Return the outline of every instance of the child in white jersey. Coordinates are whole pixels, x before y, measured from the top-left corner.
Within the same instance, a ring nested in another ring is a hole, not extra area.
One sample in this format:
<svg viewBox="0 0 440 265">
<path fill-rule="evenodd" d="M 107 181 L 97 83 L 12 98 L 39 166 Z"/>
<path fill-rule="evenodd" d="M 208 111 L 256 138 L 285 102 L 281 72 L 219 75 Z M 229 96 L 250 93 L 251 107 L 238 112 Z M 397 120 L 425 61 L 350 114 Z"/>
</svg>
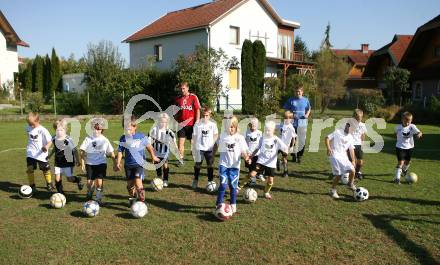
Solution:
<svg viewBox="0 0 440 265">
<path fill-rule="evenodd" d="M 262 136 L 262 132 L 258 129 L 259 127 L 259 123 L 258 119 L 254 117 L 250 119 L 250 121 L 248 125 L 248 130 L 246 131 L 246 135 L 245 139 L 249 149 L 249 153 L 251 154 L 255 152 L 255 154 L 251 159 L 251 163 L 245 163 L 246 168 L 250 169 L 249 170 L 249 174 L 256 169 L 256 166 L 258 158 L 259 152 L 258 147 Z M 264 175 L 260 174 L 256 177 L 260 180 L 264 182 L 265 180 Z M 255 178 L 250 180 L 252 181 L 250 182 L 255 183 L 256 179 Z"/>
<path fill-rule="evenodd" d="M 367 132 L 366 124 L 362 122 L 363 116 L 363 111 L 359 109 L 355 109 L 353 114 L 353 118 L 356 120 L 357 124 L 356 124 L 352 134 L 354 141 L 354 153 L 356 162 L 355 171 L 355 177 L 359 179 L 363 179 L 363 174 L 361 173 L 361 169 L 363 165 L 363 153 L 362 146 L 364 139 L 365 141 L 365 136 Z M 351 162 L 353 159 L 350 155 L 349 158 Z"/>
<path fill-rule="evenodd" d="M 113 147 L 109 140 L 103 135 L 104 129 L 104 120 L 101 118 L 94 118 L 91 122 L 92 134 L 86 137 L 80 147 L 81 159 L 81 168 L 87 175 L 87 200 L 91 200 L 95 189 L 96 189 L 96 201 L 100 204 L 102 204 L 103 192 L 103 181 L 106 177 L 107 167 L 107 157 L 111 157 L 113 161 L 113 167 L 116 172 L 117 170 L 116 165 L 116 161 Z"/>
<path fill-rule="evenodd" d="M 290 148 L 294 146 L 296 137 L 297 137 L 295 130 L 295 129 L 292 123 L 294 116 L 294 114 L 290 111 L 286 111 L 284 114 L 284 120 L 282 124 L 281 123 L 279 127 L 280 133 L 280 138 L 283 143 Z M 288 177 L 288 164 L 287 166 L 288 161 L 287 154 L 288 152 L 284 153 L 282 152 L 281 151 L 282 155 L 283 177 Z M 280 168 L 279 164 L 279 160 L 278 159 L 277 166 L 278 171 Z"/>
<path fill-rule="evenodd" d="M 48 155 L 48 151 L 52 144 L 52 138 L 48 130 L 40 124 L 40 119 L 38 113 L 30 112 L 27 118 L 28 125 L 26 131 L 28 137 L 28 141 L 26 149 L 27 174 L 28 180 L 33 192 L 36 191 L 34 171 L 37 169 L 37 165 L 43 173 L 46 183 L 46 187 L 48 191 L 53 191 L 52 179 L 50 170 L 50 166 L 47 160 Z"/>
<path fill-rule="evenodd" d="M 419 139 L 423 136 L 422 132 L 415 126 L 417 125 L 412 124 L 413 116 L 410 112 L 404 112 L 402 116 L 402 123 L 396 126 L 395 131 L 397 137 L 396 148 L 397 163 L 395 176 L 394 181 L 396 184 L 400 184 L 400 180 L 402 173 L 405 177 L 409 168 L 412 154 L 414 147 L 414 135 Z"/>
<path fill-rule="evenodd" d="M 202 119 L 197 122 L 194 127 L 192 140 L 193 154 L 195 163 L 194 168 L 194 178 L 192 184 L 192 189 L 197 189 L 201 168 L 204 158 L 207 164 L 207 168 L 208 182 L 212 182 L 214 178 L 214 170 L 213 166 L 214 162 L 213 148 L 216 141 L 218 137 L 218 130 L 217 126 L 215 122 L 211 121 L 211 112 L 212 114 L 211 108 L 205 107 L 203 111 Z"/>
<path fill-rule="evenodd" d="M 351 133 L 352 129 L 352 125 L 349 121 L 345 125 L 344 129 L 337 129 L 332 133 L 325 138 L 325 142 L 327 149 L 327 155 L 328 155 L 334 177 L 332 185 L 332 188 L 330 192 L 330 196 L 335 199 L 339 198 L 336 188 L 341 178 L 342 174 L 349 172 L 349 181 L 348 185 L 350 189 L 354 191 L 356 188 L 354 184 L 355 164 L 355 158 L 351 163 L 347 154 L 347 150 L 349 150 L 350 156 L 354 159 L 354 152 L 353 137 Z"/>
</svg>

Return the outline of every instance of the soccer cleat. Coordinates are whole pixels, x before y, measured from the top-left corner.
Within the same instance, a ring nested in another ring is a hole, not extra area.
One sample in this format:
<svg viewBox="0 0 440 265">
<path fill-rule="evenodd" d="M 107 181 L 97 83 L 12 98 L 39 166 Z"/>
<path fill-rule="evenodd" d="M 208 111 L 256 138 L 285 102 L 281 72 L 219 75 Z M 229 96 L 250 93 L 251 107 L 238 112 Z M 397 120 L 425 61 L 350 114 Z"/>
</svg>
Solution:
<svg viewBox="0 0 440 265">
<path fill-rule="evenodd" d="M 93 193 L 92 192 L 88 192 L 86 196 L 86 200 L 88 201 L 92 200 L 93 196 Z"/>
<path fill-rule="evenodd" d="M 364 179 L 363 178 L 363 176 L 361 172 L 356 172 L 355 177 L 360 180 Z"/>
<path fill-rule="evenodd" d="M 285 178 L 289 176 L 287 170 L 285 173 L 284 171 L 283 177 Z"/>
<path fill-rule="evenodd" d="M 395 184 L 400 185 L 401 183 L 400 179 L 395 178 L 393 181 Z"/>
<path fill-rule="evenodd" d="M 330 190 L 330 193 L 329 193 L 332 198 L 335 199 L 339 199 L 340 198 L 339 195 L 338 195 L 336 190 L 334 189 Z"/>
<path fill-rule="evenodd" d="M 101 200 L 103 199 L 96 199 L 95 201 L 97 202 L 100 207 L 105 206 L 105 203 Z"/>
<path fill-rule="evenodd" d="M 181 159 L 177 161 L 177 162 L 176 166 L 179 167 L 183 166 L 184 164 L 184 159 L 182 156 Z"/>
<path fill-rule="evenodd" d="M 355 191 L 357 188 L 353 182 L 352 184 L 348 184 L 348 188 L 353 191 Z"/>
<path fill-rule="evenodd" d="M 237 206 L 238 205 L 234 204 L 229 205 L 231 206 L 232 213 L 235 214 L 237 211 Z"/>
<path fill-rule="evenodd" d="M 256 185 L 257 178 L 255 177 L 251 177 L 249 183 L 248 181 L 249 186 L 253 186 Z"/>
<path fill-rule="evenodd" d="M 265 193 L 265 198 L 269 200 L 272 200 L 273 199 L 271 194 L 269 193 Z"/>
<path fill-rule="evenodd" d="M 198 188 L 198 180 L 193 180 L 191 187 L 192 185 L 192 189 L 194 189 L 194 190 Z"/>
<path fill-rule="evenodd" d="M 262 174 L 259 174 L 257 177 L 260 181 L 265 182 L 266 180 Z"/>
<path fill-rule="evenodd" d="M 164 181 L 163 182 L 163 187 L 168 187 L 169 185 L 168 181 L 166 180 Z"/>
<path fill-rule="evenodd" d="M 84 184 L 82 182 L 78 182 L 77 184 L 78 190 L 81 190 L 79 191 L 83 190 Z"/>
<path fill-rule="evenodd" d="M 128 206 L 130 209 L 132 205 L 136 202 L 136 198 L 131 197 L 129 198 L 128 199 Z"/>
<path fill-rule="evenodd" d="M 53 185 L 50 183 L 49 182 L 46 186 L 47 191 L 52 192 L 54 189 Z"/>
<path fill-rule="evenodd" d="M 409 170 L 402 170 L 402 176 L 406 177 L 405 176 L 407 175 L 408 171 Z"/>
</svg>

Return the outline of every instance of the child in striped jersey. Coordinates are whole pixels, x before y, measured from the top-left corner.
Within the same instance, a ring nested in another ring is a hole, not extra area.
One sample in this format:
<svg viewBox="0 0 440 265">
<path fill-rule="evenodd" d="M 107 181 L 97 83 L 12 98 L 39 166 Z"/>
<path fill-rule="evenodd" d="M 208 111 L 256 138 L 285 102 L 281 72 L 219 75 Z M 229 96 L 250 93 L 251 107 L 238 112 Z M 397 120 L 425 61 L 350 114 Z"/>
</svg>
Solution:
<svg viewBox="0 0 440 265">
<path fill-rule="evenodd" d="M 284 115 L 284 119 L 283 123 L 279 125 L 280 134 L 280 138 L 283 143 L 290 148 L 294 146 L 297 135 L 294 128 L 292 123 L 294 116 L 292 112 L 290 111 L 286 111 Z M 287 157 L 287 153 L 285 153 L 279 152 L 283 154 L 282 155 L 283 177 L 288 177 L 288 168 L 287 164 L 288 160 Z M 277 164 L 277 169 L 279 170 L 280 168 L 279 163 L 280 165 L 280 161 L 278 159 Z"/>
<path fill-rule="evenodd" d="M 155 164 L 162 164 L 160 167 L 156 169 L 157 177 L 162 178 L 164 187 L 168 187 L 169 175 L 169 166 L 168 162 L 170 153 L 170 148 L 178 149 L 177 148 L 175 133 L 169 129 L 168 121 L 169 123 L 169 117 L 166 113 L 162 113 L 159 117 L 158 124 L 152 128 L 149 134 L 150 142 L 152 145 L 156 155 L 160 160 L 160 162 L 155 162 Z"/>
</svg>

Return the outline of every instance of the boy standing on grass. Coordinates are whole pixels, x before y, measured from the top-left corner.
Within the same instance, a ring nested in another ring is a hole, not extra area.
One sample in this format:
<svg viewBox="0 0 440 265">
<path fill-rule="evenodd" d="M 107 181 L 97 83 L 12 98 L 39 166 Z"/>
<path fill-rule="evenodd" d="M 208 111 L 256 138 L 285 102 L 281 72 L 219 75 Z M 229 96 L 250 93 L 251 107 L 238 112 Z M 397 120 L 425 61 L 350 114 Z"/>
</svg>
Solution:
<svg viewBox="0 0 440 265">
<path fill-rule="evenodd" d="M 218 136 L 218 130 L 217 126 L 215 122 L 211 121 L 211 114 L 212 112 L 210 108 L 205 107 L 203 111 L 202 119 L 195 124 L 194 129 L 192 140 L 192 145 L 194 153 L 195 162 L 194 171 L 194 178 L 192 184 L 192 188 L 195 189 L 198 187 L 198 182 L 202 164 L 204 158 L 207 164 L 207 168 L 208 182 L 212 182 L 214 178 L 214 170 L 213 166 L 214 160 L 213 149 L 214 145 L 217 140 Z"/>
<path fill-rule="evenodd" d="M 117 171 L 121 170 L 121 163 L 123 154 L 125 154 L 124 168 L 127 181 L 127 189 L 129 196 L 129 207 L 137 200 L 144 202 L 145 200 L 145 194 L 142 180 L 143 182 L 144 171 L 143 164 L 146 158 L 145 149 L 147 149 L 152 158 L 153 162 L 159 162 L 160 160 L 155 156 L 154 151 L 147 137 L 142 133 L 137 132 L 136 116 L 132 116 L 126 120 L 128 121 L 123 120 L 123 126 L 126 133 L 120 137 L 116 162 L 116 167 Z"/>
<path fill-rule="evenodd" d="M 348 185 L 351 190 L 356 190 L 356 186 L 354 185 L 355 163 L 355 158 L 351 163 L 347 154 L 347 150 L 349 150 L 350 155 L 353 159 L 355 157 L 354 152 L 354 142 L 353 137 L 350 130 L 351 124 L 347 122 L 344 129 L 336 129 L 333 133 L 329 135 L 325 138 L 325 142 L 327 149 L 327 155 L 328 155 L 334 177 L 332 185 L 332 189 L 330 191 L 330 196 L 335 199 L 339 198 L 336 188 L 341 178 L 341 175 L 349 172 L 349 181 Z"/>
<path fill-rule="evenodd" d="M 238 133 L 238 119 L 233 115 L 225 124 L 225 132 L 222 133 L 214 148 L 214 155 L 218 148 L 220 154 L 219 165 L 219 175 L 220 181 L 216 205 L 217 209 L 224 207 L 224 198 L 226 189 L 229 185 L 230 195 L 230 203 L 233 214 L 237 211 L 237 190 L 239 178 L 241 159 L 242 156 L 247 162 L 251 162 L 248 155 L 248 148 L 244 137 Z"/>
<path fill-rule="evenodd" d="M 67 126 L 64 120 L 58 120 L 53 123 L 53 127 L 56 131 L 56 133 L 52 140 L 54 148 L 49 156 L 50 157 L 55 153 L 55 166 L 54 170 L 55 176 L 55 185 L 58 193 L 64 194 L 62 182 L 62 175 L 66 176 L 69 182 L 76 183 L 79 190 L 83 190 L 83 183 L 81 183 L 81 178 L 73 175 L 73 169 L 75 165 L 80 167 L 80 161 L 78 152 L 73 141 L 67 134 Z"/>
<path fill-rule="evenodd" d="M 47 159 L 48 157 L 48 151 L 52 144 L 52 138 L 48 130 L 40 124 L 40 119 L 38 113 L 30 112 L 27 118 L 28 125 L 26 129 L 26 132 L 28 136 L 28 143 L 26 149 L 26 154 L 27 174 L 28 180 L 33 192 L 36 191 L 34 171 L 37 169 L 37 165 L 43 173 L 46 183 L 46 187 L 49 192 L 53 191 L 52 179 L 50 170 L 50 166 Z"/>
<path fill-rule="evenodd" d="M 356 164 L 355 169 L 355 177 L 359 179 L 363 179 L 363 174 L 361 173 L 361 169 L 363 165 L 363 154 L 362 145 L 365 140 L 365 137 L 367 130 L 365 123 L 362 122 L 363 116 L 363 111 L 359 109 L 355 109 L 353 114 L 353 118 L 357 121 L 357 125 L 352 134 L 353 135 L 354 143 L 353 141 L 354 147 L 354 152 Z M 349 153 L 348 153 L 350 162 L 354 160 L 353 159 Z"/>
<path fill-rule="evenodd" d="M 402 115 L 402 123 L 396 126 L 395 131 L 397 137 L 396 148 L 397 162 L 396 171 L 394 181 L 396 184 L 400 184 L 401 174 L 406 175 L 408 171 L 410 164 L 412 154 L 414 147 L 414 135 L 419 139 L 423 136 L 422 132 L 415 126 L 417 125 L 412 124 L 413 116 L 410 112 L 404 112 Z"/>
<path fill-rule="evenodd" d="M 262 136 L 262 132 L 258 129 L 259 122 L 257 118 L 253 117 L 250 121 L 248 125 L 248 130 L 247 130 L 245 139 L 249 149 L 249 154 L 254 154 L 251 159 L 251 163 L 245 163 L 246 168 L 248 168 L 249 172 L 249 174 L 256 169 L 256 165 L 258 158 L 259 152 L 260 154 L 258 147 Z M 265 181 L 264 176 L 260 174 L 256 177 L 260 180 L 264 182 Z M 257 182 L 255 178 L 254 177 L 251 181 L 253 183 Z"/>
<path fill-rule="evenodd" d="M 82 169 L 87 175 L 87 200 L 92 200 L 94 191 L 96 187 L 96 200 L 101 206 L 103 195 L 103 180 L 106 176 L 107 166 L 107 157 L 111 157 L 113 161 L 114 170 L 117 170 L 114 149 L 108 139 L 103 135 L 104 129 L 104 120 L 100 118 L 96 118 L 91 121 L 91 126 L 93 134 L 86 137 L 80 147 L 81 153 L 81 165 Z"/>
<path fill-rule="evenodd" d="M 284 115 L 284 120 L 282 124 L 280 126 L 280 136 L 281 140 L 288 148 L 289 149 L 294 146 L 295 142 L 295 138 L 297 137 L 295 130 L 292 123 L 294 116 L 292 112 L 290 111 L 286 111 Z M 283 177 L 288 177 L 288 161 L 287 154 L 288 152 L 283 153 L 282 155 Z M 280 166 L 279 165 L 279 161 L 277 161 L 277 169 L 279 170 Z"/>
</svg>

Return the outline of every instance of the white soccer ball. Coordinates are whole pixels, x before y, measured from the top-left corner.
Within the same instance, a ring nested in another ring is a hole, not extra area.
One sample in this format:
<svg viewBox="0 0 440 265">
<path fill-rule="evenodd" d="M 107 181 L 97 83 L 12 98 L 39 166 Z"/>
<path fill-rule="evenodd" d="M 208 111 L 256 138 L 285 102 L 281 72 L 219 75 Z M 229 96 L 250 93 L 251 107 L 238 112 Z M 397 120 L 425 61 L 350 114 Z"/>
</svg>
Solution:
<svg viewBox="0 0 440 265">
<path fill-rule="evenodd" d="M 163 188 L 163 180 L 159 178 L 155 178 L 151 181 L 151 185 L 152 187 L 155 191 L 161 191 Z"/>
<path fill-rule="evenodd" d="M 359 202 L 367 200 L 369 198 L 369 194 L 368 190 L 362 187 L 358 187 L 354 192 L 354 199 L 355 197 L 356 201 L 360 201 Z"/>
<path fill-rule="evenodd" d="M 100 208 L 99 204 L 95 201 L 92 200 L 85 203 L 84 202 L 83 208 L 83 212 L 86 216 L 90 217 L 94 217 L 98 215 L 99 213 Z"/>
<path fill-rule="evenodd" d="M 139 202 L 135 202 L 131 207 L 131 211 L 130 211 L 133 217 L 137 218 L 141 218 L 145 216 L 148 212 L 148 208 L 146 204 L 144 202 L 138 201 Z"/>
<path fill-rule="evenodd" d="M 56 193 L 52 195 L 50 199 L 50 205 L 54 208 L 59 209 L 64 207 L 66 203 L 66 199 L 64 195 L 60 193 Z"/>
<path fill-rule="evenodd" d="M 408 174 L 405 177 L 405 178 L 407 182 L 407 183 L 412 184 L 417 182 L 418 181 L 418 177 L 416 173 L 412 172 Z"/>
<path fill-rule="evenodd" d="M 206 188 L 206 189 L 208 193 L 212 193 L 216 191 L 217 191 L 217 185 L 215 181 L 211 181 L 207 183 Z"/>
<path fill-rule="evenodd" d="M 226 221 L 230 219 L 231 218 L 233 214 L 232 209 L 230 205 L 226 203 L 224 203 L 222 204 L 216 208 L 214 214 L 218 219 L 222 221 Z"/>
<path fill-rule="evenodd" d="M 25 185 L 21 186 L 18 193 L 21 198 L 31 198 L 33 194 L 32 188 L 28 185 Z"/>
<path fill-rule="evenodd" d="M 244 191 L 243 198 L 246 202 L 253 203 L 257 201 L 258 195 L 256 191 L 252 188 L 248 188 Z"/>
<path fill-rule="evenodd" d="M 344 185 L 347 185 L 349 182 L 349 173 L 346 173 L 341 175 L 340 183 Z"/>
</svg>

